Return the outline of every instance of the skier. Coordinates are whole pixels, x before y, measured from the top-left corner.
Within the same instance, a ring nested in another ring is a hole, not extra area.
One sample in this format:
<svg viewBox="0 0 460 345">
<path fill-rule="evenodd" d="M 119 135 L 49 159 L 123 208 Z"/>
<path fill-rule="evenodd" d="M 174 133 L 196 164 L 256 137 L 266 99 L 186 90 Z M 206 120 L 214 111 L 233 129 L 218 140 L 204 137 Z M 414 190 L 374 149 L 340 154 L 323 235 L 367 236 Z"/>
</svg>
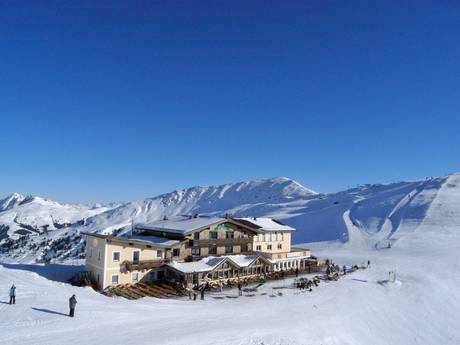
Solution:
<svg viewBox="0 0 460 345">
<path fill-rule="evenodd" d="M 9 292 L 10 300 L 9 304 L 15 304 L 16 290 L 16 288 L 14 284 L 13 284 L 10 289 L 10 294 Z"/>
<path fill-rule="evenodd" d="M 344 276 L 346 273 L 346 267 L 347 266 L 343 265 L 343 270 Z"/>
<path fill-rule="evenodd" d="M 69 297 L 69 306 L 70 310 L 69 315 L 70 317 L 74 317 L 75 308 L 77 303 L 76 297 L 74 293 L 70 299 Z"/>
<path fill-rule="evenodd" d="M 299 271 L 298 267 L 296 267 L 295 270 L 295 276 L 298 277 Z"/>
<path fill-rule="evenodd" d="M 370 260 L 368 260 L 367 265 L 367 267 L 370 267 Z"/>
<path fill-rule="evenodd" d="M 238 281 L 238 286 L 237 284 L 238 288 L 238 292 L 239 296 L 242 296 L 242 285 L 240 281 Z"/>
</svg>

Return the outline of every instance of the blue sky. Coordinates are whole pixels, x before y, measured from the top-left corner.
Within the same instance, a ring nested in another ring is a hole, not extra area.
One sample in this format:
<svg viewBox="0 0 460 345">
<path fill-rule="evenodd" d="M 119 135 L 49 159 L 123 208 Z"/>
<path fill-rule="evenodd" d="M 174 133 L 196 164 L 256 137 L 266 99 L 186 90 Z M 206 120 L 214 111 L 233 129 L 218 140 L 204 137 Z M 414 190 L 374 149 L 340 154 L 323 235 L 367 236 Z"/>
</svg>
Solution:
<svg viewBox="0 0 460 345">
<path fill-rule="evenodd" d="M 196 185 L 206 185 L 277 176 L 288 176 L 313 189 L 328 192 L 367 182 L 387 182 L 446 174 L 459 170 L 460 144 L 460 4 L 455 1 L 386 1 L 382 2 L 358 1 L 134 1 L 125 2 L 5 1 L 0 3 L 0 120 L 0 196 L 16 191 L 70 202 L 126 201 Z"/>
</svg>

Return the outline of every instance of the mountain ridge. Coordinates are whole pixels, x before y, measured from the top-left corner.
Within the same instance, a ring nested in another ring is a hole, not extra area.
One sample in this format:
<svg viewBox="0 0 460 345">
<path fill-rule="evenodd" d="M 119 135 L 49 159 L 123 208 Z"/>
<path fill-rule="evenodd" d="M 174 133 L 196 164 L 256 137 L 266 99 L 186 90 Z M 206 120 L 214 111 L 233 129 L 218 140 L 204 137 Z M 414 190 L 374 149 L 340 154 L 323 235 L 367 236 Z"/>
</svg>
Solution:
<svg viewBox="0 0 460 345">
<path fill-rule="evenodd" d="M 267 216 L 280 219 L 298 229 L 293 235 L 293 243 L 332 241 L 376 247 L 383 247 L 396 243 L 399 235 L 412 233 L 422 222 L 436 194 L 448 180 L 455 181 L 460 174 L 452 174 L 445 177 L 385 184 L 366 184 L 340 192 L 319 194 L 286 177 L 279 177 L 211 186 L 198 186 L 177 190 L 156 196 L 118 205 L 94 207 L 78 204 L 62 204 L 35 196 L 24 204 L 25 198 L 18 194 L 5 204 L 8 208 L 0 212 L 0 256 L 19 261 L 47 260 L 55 258 L 63 259 L 83 256 L 83 240 L 79 232 L 84 231 L 111 234 L 130 227 L 132 223 L 148 222 L 167 216 L 195 213 L 217 215 L 228 213 L 238 216 Z M 454 193 L 460 193 L 460 185 L 452 182 Z"/>
</svg>

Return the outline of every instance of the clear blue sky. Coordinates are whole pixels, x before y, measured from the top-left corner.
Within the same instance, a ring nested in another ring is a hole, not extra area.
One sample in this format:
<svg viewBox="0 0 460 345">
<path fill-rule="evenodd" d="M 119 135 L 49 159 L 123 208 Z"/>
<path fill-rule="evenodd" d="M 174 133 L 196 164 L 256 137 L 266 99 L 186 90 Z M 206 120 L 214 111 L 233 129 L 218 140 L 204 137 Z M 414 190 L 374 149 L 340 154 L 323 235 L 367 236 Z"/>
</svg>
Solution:
<svg viewBox="0 0 460 345">
<path fill-rule="evenodd" d="M 277 176 L 288 176 L 315 190 L 329 192 L 366 182 L 386 182 L 446 174 L 460 169 L 460 2 L 454 1 L 186 1 L 0 1 L 0 197 L 15 191 L 72 202 L 126 201 L 195 185 L 206 185 Z"/>
</svg>

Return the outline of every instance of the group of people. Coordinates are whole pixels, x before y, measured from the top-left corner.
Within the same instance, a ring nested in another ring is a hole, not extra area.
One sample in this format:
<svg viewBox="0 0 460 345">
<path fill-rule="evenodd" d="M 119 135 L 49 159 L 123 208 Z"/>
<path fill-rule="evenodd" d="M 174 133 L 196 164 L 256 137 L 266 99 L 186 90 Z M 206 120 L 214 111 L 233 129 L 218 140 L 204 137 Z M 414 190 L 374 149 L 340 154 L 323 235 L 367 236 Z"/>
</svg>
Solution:
<svg viewBox="0 0 460 345">
<path fill-rule="evenodd" d="M 314 279 L 300 278 L 296 283 L 297 288 L 301 289 L 299 290 L 303 290 L 307 289 L 308 291 L 312 291 L 312 288 L 310 288 L 314 285 L 316 287 L 318 286 L 319 280 L 317 277 L 312 278 Z"/>
<path fill-rule="evenodd" d="M 198 295 L 197 292 L 201 293 L 200 294 L 200 300 L 204 300 L 205 295 L 205 291 L 211 291 L 211 286 L 208 280 L 205 284 L 201 284 L 201 285 L 196 284 L 193 286 L 190 284 L 186 284 L 184 281 L 183 287 L 190 300 L 196 300 Z M 242 287 L 243 285 L 241 281 L 242 280 L 238 280 L 236 284 L 236 285 L 238 289 L 238 295 L 241 296 L 243 295 L 242 291 Z M 220 279 L 217 284 L 217 288 L 218 287 L 220 292 L 223 292 L 224 282 Z M 226 284 L 229 285 L 230 287 L 230 284 Z"/>
<path fill-rule="evenodd" d="M 75 307 L 76 309 L 77 302 L 75 294 L 69 298 L 69 315 L 70 317 L 74 317 L 75 313 Z M 10 297 L 9 304 L 11 304 L 9 305 L 16 304 L 16 287 L 13 282 L 11 288 L 10 286 L 9 297 Z"/>
</svg>

